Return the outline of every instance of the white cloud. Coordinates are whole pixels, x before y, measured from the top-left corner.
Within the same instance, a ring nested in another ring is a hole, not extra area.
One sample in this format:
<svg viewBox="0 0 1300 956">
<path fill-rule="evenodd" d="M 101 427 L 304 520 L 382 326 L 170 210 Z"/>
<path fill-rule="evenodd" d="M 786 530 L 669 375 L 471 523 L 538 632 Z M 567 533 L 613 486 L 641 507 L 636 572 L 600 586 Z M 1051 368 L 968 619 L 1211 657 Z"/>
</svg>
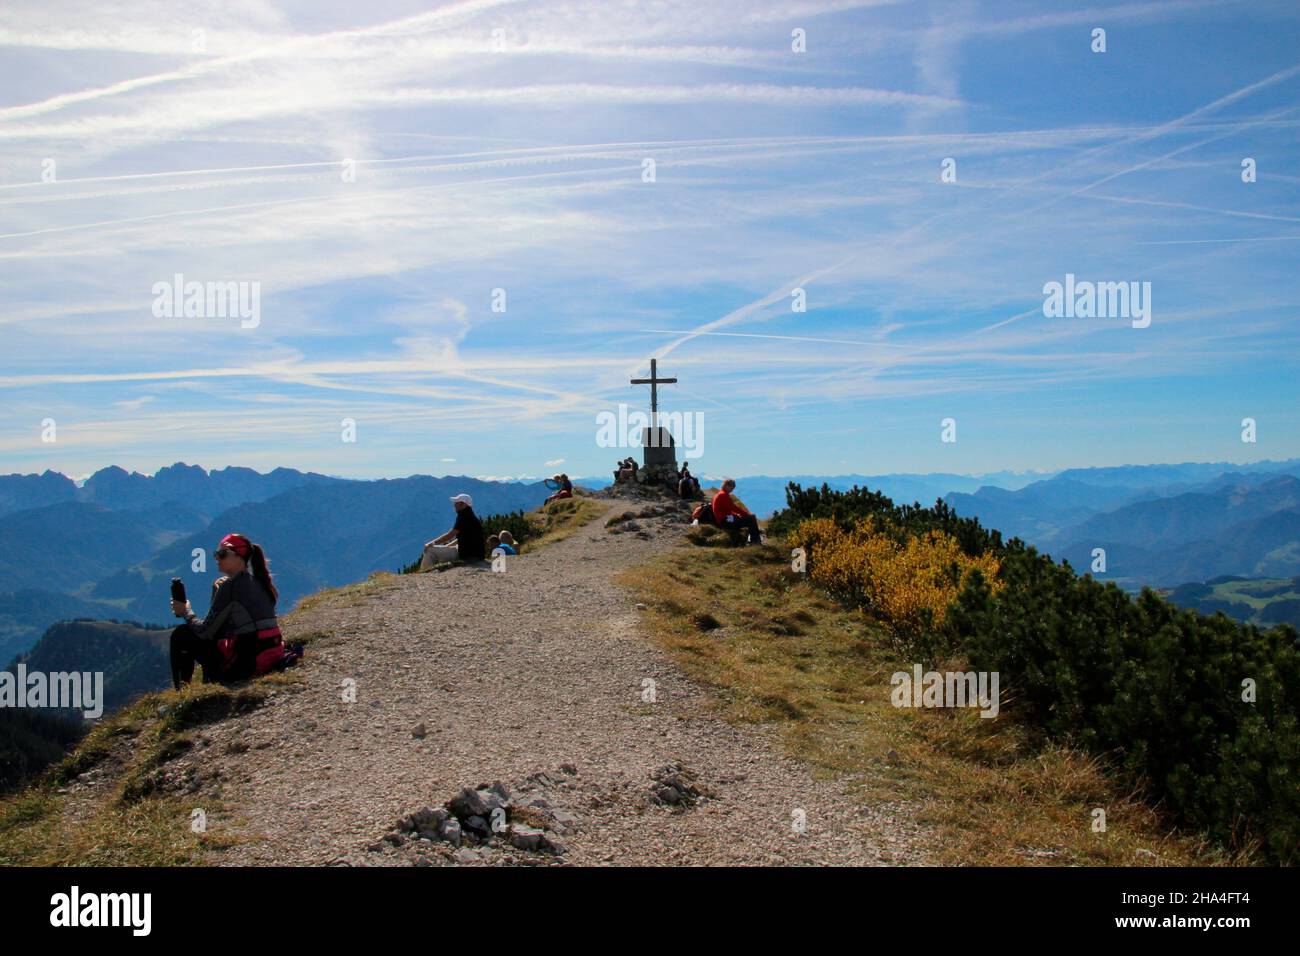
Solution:
<svg viewBox="0 0 1300 956">
<path fill-rule="evenodd" d="M 920 402 L 935 394 L 1034 390 L 1062 382 L 1117 381 L 1140 373 L 1139 359 L 1177 375 L 1246 346 L 1227 337 L 1246 329 L 1286 348 L 1291 310 L 1272 277 L 1287 270 L 1296 213 L 1290 200 L 1215 186 L 1243 141 L 1294 154 L 1296 124 L 1286 105 L 1250 114 L 1256 99 L 1294 93 L 1297 69 L 1233 70 L 1171 86 L 1202 92 L 1084 118 L 1043 110 L 1027 119 L 963 85 L 1008 36 L 1031 73 L 1038 39 L 1097 20 L 1174 26 L 1187 4 L 1153 2 L 1026 16 L 1027 4 L 940 5 L 836 2 L 457 2 L 415 15 L 404 1 L 316 8 L 261 0 L 193 1 L 183 18 L 161 0 L 99 5 L 6 3 L 0 13 L 0 42 L 22 53 L 21 97 L 0 108 L 0 258 L 7 269 L 0 389 L 13 414 L 0 423 L 0 449 L 31 454 L 28 418 L 45 408 L 62 408 L 60 434 L 99 460 L 188 438 L 213 445 L 215 459 L 305 450 L 345 414 L 364 420 L 371 453 L 393 463 L 434 432 L 470 461 L 522 430 L 548 440 L 492 467 L 515 470 L 562 450 L 546 467 L 596 468 L 582 447 L 593 411 L 642 402 L 626 380 L 651 354 L 670 359 L 681 384 L 662 393 L 674 405 L 714 411 L 740 430 L 829 402 L 849 417 L 877 398 Z M 1126 277 L 1132 268 L 1159 279 L 1157 326 L 1180 329 L 1157 346 L 1092 325 L 1049 326 L 1034 317 L 1043 281 L 1070 271 Z M 149 315 L 149 286 L 179 271 L 194 278 L 259 280 L 264 320 L 250 335 L 221 322 L 162 322 Z M 959 182 L 940 187 L 937 160 L 960 156 Z M 809 28 L 809 54 L 788 53 L 791 24 Z M 190 19 L 206 27 L 207 51 L 190 52 Z M 231 426 L 228 405 L 255 409 L 247 429 Z M 792 316 L 789 291 L 804 285 L 810 311 Z M 40 183 L 40 158 L 57 160 L 57 182 Z M 489 311 L 495 287 L 508 289 L 508 312 Z M 490 50 L 493 26 L 504 28 L 508 52 Z M 656 182 L 640 181 L 645 158 L 657 162 Z M 355 183 L 340 177 L 345 158 L 357 159 Z"/>
</svg>

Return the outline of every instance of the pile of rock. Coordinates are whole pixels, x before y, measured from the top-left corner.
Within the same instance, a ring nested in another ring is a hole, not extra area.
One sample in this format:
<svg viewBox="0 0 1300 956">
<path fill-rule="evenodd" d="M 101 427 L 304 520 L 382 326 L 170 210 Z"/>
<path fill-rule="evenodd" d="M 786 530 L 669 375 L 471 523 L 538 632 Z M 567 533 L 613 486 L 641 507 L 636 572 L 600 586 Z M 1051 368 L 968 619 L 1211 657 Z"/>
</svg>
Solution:
<svg viewBox="0 0 1300 956">
<path fill-rule="evenodd" d="M 700 799 L 715 796 L 710 789 L 698 781 L 696 774 L 690 769 L 679 763 L 670 763 L 661 767 L 651 775 L 652 783 L 648 800 L 652 805 L 667 806 L 676 810 L 688 810 L 693 808 Z"/>
<path fill-rule="evenodd" d="M 398 820 L 395 831 L 385 836 L 384 841 L 400 848 L 408 841 L 426 841 L 446 844 L 457 851 L 456 860 L 484 859 L 480 854 L 461 853 L 465 849 L 475 847 L 486 849 L 509 847 L 522 851 L 560 855 L 566 851 L 560 837 L 573 833 L 577 823 L 573 816 L 554 806 L 544 793 L 535 793 L 539 786 L 557 786 L 562 778 L 543 772 L 534 775 L 520 787 L 518 796 L 502 781 L 463 789 L 441 807 L 427 806 Z M 563 772 L 576 774 L 576 767 L 567 764 Z"/>
<path fill-rule="evenodd" d="M 648 531 L 661 529 L 665 526 L 674 524 L 689 525 L 691 520 L 690 515 L 693 509 L 691 501 L 673 500 L 658 504 L 649 504 L 637 511 L 628 510 L 607 519 L 606 526 L 610 534 L 629 532 L 637 533 L 641 537 L 649 537 Z"/>
<path fill-rule="evenodd" d="M 675 465 L 656 465 L 638 467 L 633 480 L 615 482 L 596 492 L 592 492 L 590 496 L 598 498 L 623 497 L 632 497 L 657 500 L 668 499 L 679 500 L 677 469 Z M 694 500 L 698 502 L 704 500 L 705 496 L 703 492 Z"/>
<path fill-rule="evenodd" d="M 654 484 L 665 485 L 675 490 L 678 482 L 678 467 L 673 463 L 645 464 L 637 469 L 635 479 L 638 484 Z"/>
</svg>

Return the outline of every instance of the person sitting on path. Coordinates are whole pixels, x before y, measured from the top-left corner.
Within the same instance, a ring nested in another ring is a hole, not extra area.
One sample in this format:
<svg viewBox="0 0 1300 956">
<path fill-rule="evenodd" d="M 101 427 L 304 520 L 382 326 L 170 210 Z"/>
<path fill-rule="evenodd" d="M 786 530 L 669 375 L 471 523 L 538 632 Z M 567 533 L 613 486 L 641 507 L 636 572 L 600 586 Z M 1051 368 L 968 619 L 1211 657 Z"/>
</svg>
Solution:
<svg viewBox="0 0 1300 956">
<path fill-rule="evenodd" d="M 678 474 L 678 493 L 680 498 L 693 498 L 699 496 L 699 481 L 689 472 L 689 462 L 684 462 L 682 467 Z"/>
<path fill-rule="evenodd" d="M 450 498 L 456 510 L 456 518 L 453 527 L 445 533 L 425 544 L 420 569 L 426 570 L 440 563 L 458 560 L 464 562 L 481 561 L 485 559 L 485 540 L 481 523 L 473 511 L 471 495 L 460 494 Z"/>
<path fill-rule="evenodd" d="M 748 529 L 748 544 L 762 544 L 762 539 L 757 519 L 732 493 L 737 485 L 734 479 L 726 478 L 723 482 L 721 489 L 713 498 L 711 508 L 716 524 L 725 529 Z"/>
<path fill-rule="evenodd" d="M 507 530 L 501 530 L 496 537 L 499 543 L 499 547 L 508 555 L 514 556 L 518 554 L 518 547 L 516 541 L 511 533 Z"/>
<path fill-rule="evenodd" d="M 214 554 L 223 576 L 214 583 L 212 599 L 206 617 L 200 621 L 187 601 L 171 600 L 172 613 L 186 622 L 173 630 L 170 640 L 170 661 L 174 687 L 178 689 L 192 680 L 194 664 L 202 666 L 204 683 L 242 680 L 271 671 L 285 662 L 285 650 L 275 611 L 278 595 L 262 548 L 241 534 L 229 534 L 221 540 Z"/>
</svg>

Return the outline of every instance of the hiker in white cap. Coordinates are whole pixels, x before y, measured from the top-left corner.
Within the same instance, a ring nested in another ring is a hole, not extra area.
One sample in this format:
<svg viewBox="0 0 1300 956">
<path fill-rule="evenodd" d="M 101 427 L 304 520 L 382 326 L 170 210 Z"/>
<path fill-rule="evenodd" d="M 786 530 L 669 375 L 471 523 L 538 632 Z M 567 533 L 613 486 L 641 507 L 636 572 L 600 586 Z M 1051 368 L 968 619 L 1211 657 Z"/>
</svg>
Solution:
<svg viewBox="0 0 1300 956">
<path fill-rule="evenodd" d="M 485 541 L 481 523 L 473 511 L 471 495 L 461 493 L 450 498 L 456 510 L 455 523 L 449 531 L 425 544 L 420 569 L 425 570 L 437 564 L 450 561 L 482 561 L 485 557 Z"/>
</svg>

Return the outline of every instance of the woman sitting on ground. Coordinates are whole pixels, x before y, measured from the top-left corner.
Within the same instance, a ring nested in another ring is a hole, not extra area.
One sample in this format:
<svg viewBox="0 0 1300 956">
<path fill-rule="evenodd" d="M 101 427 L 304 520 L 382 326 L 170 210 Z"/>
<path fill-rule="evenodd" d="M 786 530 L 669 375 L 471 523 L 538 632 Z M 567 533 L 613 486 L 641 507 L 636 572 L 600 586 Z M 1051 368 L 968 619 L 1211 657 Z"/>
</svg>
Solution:
<svg viewBox="0 0 1300 956">
<path fill-rule="evenodd" d="M 284 649 L 275 611 L 278 595 L 262 548 L 241 534 L 229 534 L 221 540 L 214 554 L 223 576 L 214 583 L 212 600 L 206 617 L 200 621 L 188 602 L 172 601 L 172 612 L 187 621 L 173 630 L 170 643 L 171 668 L 174 686 L 178 689 L 191 681 L 195 662 L 202 666 L 204 683 L 243 680 L 272 670 L 284 662 Z"/>
<path fill-rule="evenodd" d="M 557 484 L 558 488 L 556 492 L 545 499 L 544 504 L 548 504 L 553 501 L 561 499 L 572 498 L 572 484 L 567 475 L 562 473 L 553 476 L 553 481 Z"/>
</svg>

